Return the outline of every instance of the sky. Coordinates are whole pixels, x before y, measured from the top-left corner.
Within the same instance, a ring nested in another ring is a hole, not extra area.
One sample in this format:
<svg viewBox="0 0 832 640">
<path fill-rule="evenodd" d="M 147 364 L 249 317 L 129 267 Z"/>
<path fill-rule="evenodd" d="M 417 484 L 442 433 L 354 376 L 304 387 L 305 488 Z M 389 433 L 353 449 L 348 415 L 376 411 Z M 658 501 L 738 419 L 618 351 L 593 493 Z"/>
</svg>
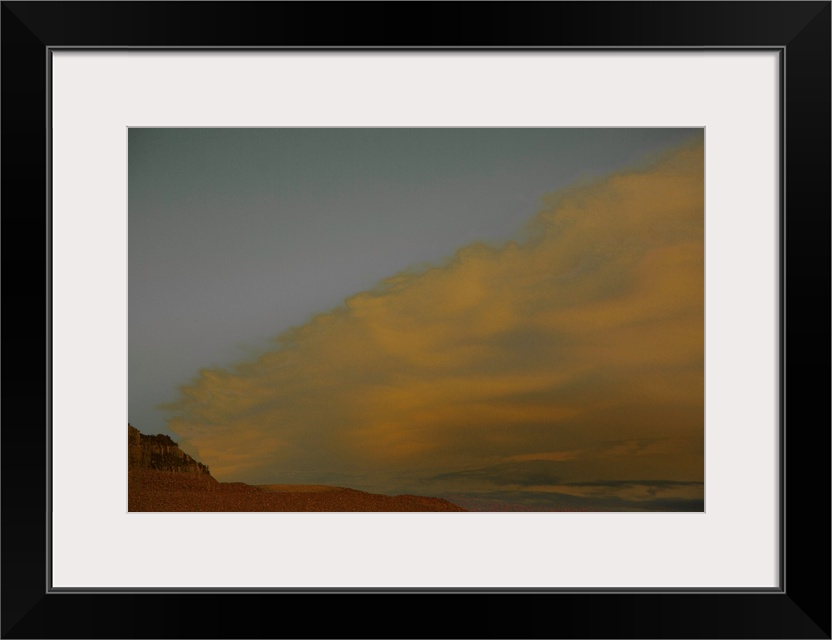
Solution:
<svg viewBox="0 0 832 640">
<path fill-rule="evenodd" d="M 129 422 L 144 433 L 168 433 L 223 482 L 335 484 L 374 492 L 437 495 L 480 510 L 702 510 L 704 491 L 704 137 L 701 129 L 159 129 L 133 128 L 128 131 L 129 301 Z"/>
</svg>

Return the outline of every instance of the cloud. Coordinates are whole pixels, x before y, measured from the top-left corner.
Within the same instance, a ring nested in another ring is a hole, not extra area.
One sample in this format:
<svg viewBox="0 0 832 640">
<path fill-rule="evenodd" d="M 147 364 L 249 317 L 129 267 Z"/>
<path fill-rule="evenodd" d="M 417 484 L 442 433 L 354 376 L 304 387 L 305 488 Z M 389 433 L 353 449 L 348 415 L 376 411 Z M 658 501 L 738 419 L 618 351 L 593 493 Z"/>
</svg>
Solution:
<svg viewBox="0 0 832 640">
<path fill-rule="evenodd" d="M 473 493 L 449 493 L 439 496 L 472 511 L 585 511 L 608 512 L 631 511 L 693 512 L 704 512 L 704 500 L 701 496 L 693 498 L 658 498 L 632 499 L 616 495 L 578 496 L 565 493 L 513 490 L 511 491 L 492 491 Z"/>
<path fill-rule="evenodd" d="M 461 248 L 444 264 L 397 274 L 277 337 L 274 349 L 232 368 L 203 370 L 171 408 L 170 429 L 181 437 L 183 447 L 209 466 L 219 479 L 253 482 L 323 482 L 336 477 L 360 489 L 390 492 L 418 487 L 438 476 L 495 467 L 505 463 L 556 462 L 561 482 L 651 480 L 695 482 L 703 481 L 704 395 L 704 160 L 701 139 L 663 157 L 650 167 L 620 173 L 553 194 L 528 226 L 525 239 L 498 246 L 475 244 Z"/>
</svg>

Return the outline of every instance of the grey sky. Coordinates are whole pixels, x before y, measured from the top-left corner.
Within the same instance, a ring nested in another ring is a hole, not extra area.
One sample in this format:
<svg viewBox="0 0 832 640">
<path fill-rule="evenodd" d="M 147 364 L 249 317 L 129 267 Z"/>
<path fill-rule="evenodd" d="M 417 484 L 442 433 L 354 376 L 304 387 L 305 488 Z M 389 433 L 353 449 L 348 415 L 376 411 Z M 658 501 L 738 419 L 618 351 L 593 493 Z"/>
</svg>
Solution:
<svg viewBox="0 0 832 640">
<path fill-rule="evenodd" d="M 264 350 L 279 333 L 339 304 L 343 299 L 413 265 L 441 262 L 458 248 L 475 241 L 498 242 L 521 236 L 525 222 L 540 209 L 540 197 L 561 187 L 636 163 L 641 163 L 697 134 L 689 129 L 129 129 L 129 421 L 144 433 L 167 433 L 165 412 L 157 405 L 177 399 L 177 387 L 193 380 L 201 368 L 229 366 Z"/>
</svg>

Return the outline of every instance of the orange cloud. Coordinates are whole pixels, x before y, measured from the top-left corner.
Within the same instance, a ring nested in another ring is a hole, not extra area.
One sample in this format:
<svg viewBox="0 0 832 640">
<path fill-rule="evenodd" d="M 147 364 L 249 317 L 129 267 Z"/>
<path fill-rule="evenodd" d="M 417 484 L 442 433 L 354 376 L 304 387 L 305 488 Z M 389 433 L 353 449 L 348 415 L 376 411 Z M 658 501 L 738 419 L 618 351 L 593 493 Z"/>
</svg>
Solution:
<svg viewBox="0 0 832 640">
<path fill-rule="evenodd" d="M 659 480 L 696 482 L 703 480 L 704 394 L 704 160 L 702 143 L 684 146 L 647 169 L 620 173 L 555 194 L 529 225 L 527 240 L 496 247 L 480 244 L 463 247 L 444 264 L 387 278 L 372 290 L 352 295 L 340 306 L 278 336 L 275 349 L 230 370 L 203 370 L 174 406 L 170 427 L 221 480 L 326 482 L 336 478 L 352 478 L 354 487 L 381 491 L 398 489 L 425 477 L 502 462 L 549 462 L 559 464 L 577 481 Z M 633 455 L 614 455 L 621 442 L 654 443 L 633 448 Z M 593 485 L 569 485 L 573 494 L 589 492 Z M 689 494 L 691 485 L 673 485 L 675 491 Z"/>
</svg>

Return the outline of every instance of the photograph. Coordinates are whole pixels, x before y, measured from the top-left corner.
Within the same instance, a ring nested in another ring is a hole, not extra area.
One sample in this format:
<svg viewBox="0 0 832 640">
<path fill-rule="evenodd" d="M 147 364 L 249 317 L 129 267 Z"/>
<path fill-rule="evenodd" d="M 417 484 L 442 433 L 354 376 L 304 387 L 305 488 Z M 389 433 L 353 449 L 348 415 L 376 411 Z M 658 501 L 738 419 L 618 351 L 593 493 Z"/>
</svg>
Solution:
<svg viewBox="0 0 832 640">
<path fill-rule="evenodd" d="M 128 491 L 130 512 L 164 511 L 695 512 L 704 512 L 705 437 L 705 132 L 703 128 L 386 128 L 130 128 L 128 134 Z"/>
<path fill-rule="evenodd" d="M 4 294 L 7 349 L 2 440 L 1 638 L 505 637 L 510 638 L 831 638 L 830 562 L 829 306 L 831 1 L 765 2 L 458 3 L 100 2 L 2 1 Z M 332 615 L 280 615 L 300 602 Z M 389 619 L 405 621 L 404 632 L 391 632 Z"/>
</svg>

